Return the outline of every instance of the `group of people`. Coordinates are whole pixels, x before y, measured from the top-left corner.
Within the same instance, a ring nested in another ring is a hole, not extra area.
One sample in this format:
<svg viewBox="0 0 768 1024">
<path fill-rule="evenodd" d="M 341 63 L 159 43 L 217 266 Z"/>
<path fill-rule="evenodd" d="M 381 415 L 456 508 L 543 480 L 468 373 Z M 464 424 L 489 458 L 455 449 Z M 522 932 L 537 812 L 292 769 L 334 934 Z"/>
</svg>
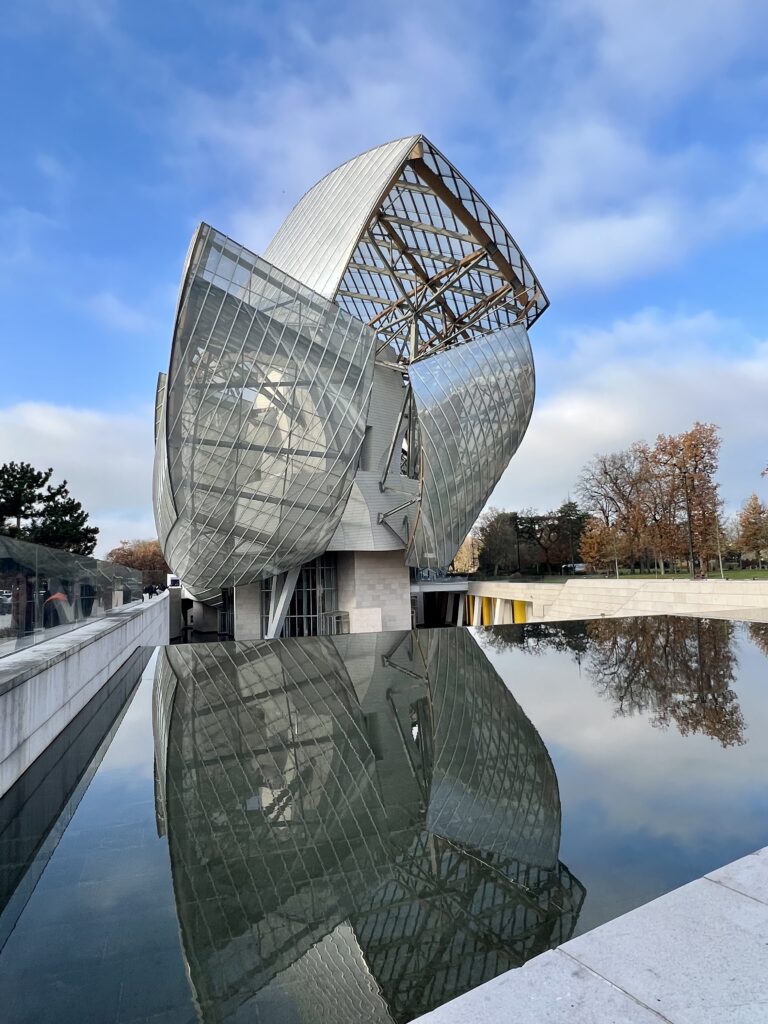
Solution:
<svg viewBox="0 0 768 1024">
<path fill-rule="evenodd" d="M 164 592 L 167 588 L 165 584 L 148 584 L 143 589 L 143 595 L 142 600 L 146 599 L 150 599 L 162 592 Z"/>
</svg>

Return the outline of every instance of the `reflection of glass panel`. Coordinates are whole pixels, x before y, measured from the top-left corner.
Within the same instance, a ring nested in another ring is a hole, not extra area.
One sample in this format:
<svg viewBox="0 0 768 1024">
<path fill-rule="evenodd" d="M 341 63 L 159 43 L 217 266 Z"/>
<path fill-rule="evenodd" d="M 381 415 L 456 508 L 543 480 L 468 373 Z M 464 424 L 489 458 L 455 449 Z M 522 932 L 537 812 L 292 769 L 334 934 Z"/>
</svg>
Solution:
<svg viewBox="0 0 768 1024">
<path fill-rule="evenodd" d="M 312 559 L 326 548 L 346 504 L 363 435 L 372 382 L 375 334 L 365 325 L 211 228 L 203 226 L 196 240 L 179 310 L 167 385 L 158 383 L 158 423 L 165 440 L 158 445 L 155 486 L 158 527 L 170 564 L 198 597 L 218 595 L 222 585 L 252 582 Z"/>
<path fill-rule="evenodd" d="M 204 1020 L 267 1018 L 313 1021 L 336 991 L 335 1021 L 408 1020 L 570 937 L 585 893 L 558 859 L 560 808 L 554 769 L 539 736 L 470 635 L 461 629 L 405 633 L 166 648 L 158 661 L 155 688 L 159 820 L 167 827 L 182 940 Z"/>
</svg>

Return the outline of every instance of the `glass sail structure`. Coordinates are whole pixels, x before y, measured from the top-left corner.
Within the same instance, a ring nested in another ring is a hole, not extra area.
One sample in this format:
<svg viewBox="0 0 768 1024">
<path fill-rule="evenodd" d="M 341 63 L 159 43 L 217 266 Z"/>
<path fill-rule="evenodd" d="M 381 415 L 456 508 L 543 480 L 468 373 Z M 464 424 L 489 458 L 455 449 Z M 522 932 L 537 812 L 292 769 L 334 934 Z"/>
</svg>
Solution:
<svg viewBox="0 0 768 1024">
<path fill-rule="evenodd" d="M 168 374 L 159 377 L 156 407 L 155 507 L 159 533 L 168 562 L 196 597 L 213 601 L 222 589 L 291 573 L 326 551 L 401 550 L 403 566 L 443 569 L 451 561 L 523 438 L 532 412 L 535 388 L 534 364 L 527 333 L 549 303 L 521 249 L 486 202 L 428 138 L 416 135 L 388 142 L 346 162 L 308 189 L 260 257 L 204 224 L 195 235 L 185 267 Z"/>
</svg>

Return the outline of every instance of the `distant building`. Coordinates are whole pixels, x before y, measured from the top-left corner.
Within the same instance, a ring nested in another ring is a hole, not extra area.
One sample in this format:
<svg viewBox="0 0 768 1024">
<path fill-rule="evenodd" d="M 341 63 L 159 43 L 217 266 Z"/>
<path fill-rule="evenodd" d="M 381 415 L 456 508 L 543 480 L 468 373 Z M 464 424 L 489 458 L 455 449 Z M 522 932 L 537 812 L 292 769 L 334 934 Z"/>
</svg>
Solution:
<svg viewBox="0 0 768 1024">
<path fill-rule="evenodd" d="M 172 570 L 196 599 L 196 625 L 207 617 L 206 606 L 226 608 L 238 639 L 406 628 L 411 624 L 411 570 L 438 573 L 449 565 L 524 435 L 534 404 L 534 364 L 526 330 L 549 304 L 533 272 L 507 230 L 462 176 L 425 137 L 416 135 L 381 145 L 340 166 L 305 193 L 260 258 L 203 223 L 195 234 L 185 263 L 168 373 L 159 376 L 156 407 L 155 512 L 161 546 Z M 441 595 L 440 617 L 454 622 L 464 609 L 448 585 Z"/>
</svg>

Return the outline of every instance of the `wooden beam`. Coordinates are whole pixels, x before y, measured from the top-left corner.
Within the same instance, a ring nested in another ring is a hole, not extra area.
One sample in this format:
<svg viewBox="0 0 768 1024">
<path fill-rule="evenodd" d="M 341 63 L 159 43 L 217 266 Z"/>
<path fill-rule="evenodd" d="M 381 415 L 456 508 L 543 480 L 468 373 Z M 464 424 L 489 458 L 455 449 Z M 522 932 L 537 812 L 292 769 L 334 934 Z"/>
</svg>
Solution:
<svg viewBox="0 0 768 1024">
<path fill-rule="evenodd" d="M 416 175 L 431 188 L 434 193 L 472 234 L 477 242 L 485 248 L 493 261 L 509 283 L 513 286 L 516 295 L 525 296 L 525 304 L 529 299 L 528 291 L 515 270 L 500 250 L 496 242 L 486 231 L 460 199 L 451 192 L 440 175 L 431 169 L 422 158 L 414 158 L 409 162 Z"/>
</svg>

